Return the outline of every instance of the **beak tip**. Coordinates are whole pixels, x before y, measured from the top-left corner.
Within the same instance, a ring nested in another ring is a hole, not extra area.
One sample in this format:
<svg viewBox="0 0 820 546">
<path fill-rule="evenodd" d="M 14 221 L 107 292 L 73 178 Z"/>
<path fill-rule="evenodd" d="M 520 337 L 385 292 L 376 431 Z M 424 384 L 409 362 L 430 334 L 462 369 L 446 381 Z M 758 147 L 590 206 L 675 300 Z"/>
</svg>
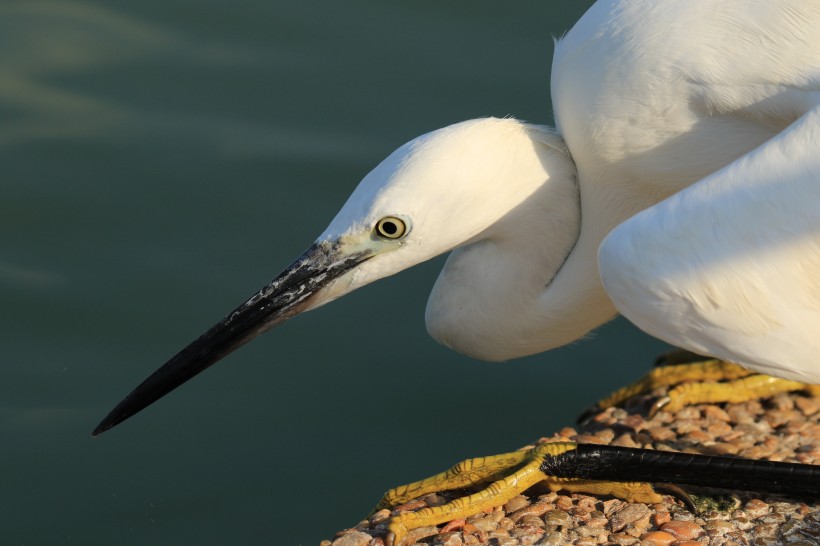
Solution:
<svg viewBox="0 0 820 546">
<path fill-rule="evenodd" d="M 112 422 L 111 422 L 109 417 L 104 418 L 94 429 L 91 434 L 92 437 L 96 437 L 105 432 L 117 424 Z"/>
</svg>

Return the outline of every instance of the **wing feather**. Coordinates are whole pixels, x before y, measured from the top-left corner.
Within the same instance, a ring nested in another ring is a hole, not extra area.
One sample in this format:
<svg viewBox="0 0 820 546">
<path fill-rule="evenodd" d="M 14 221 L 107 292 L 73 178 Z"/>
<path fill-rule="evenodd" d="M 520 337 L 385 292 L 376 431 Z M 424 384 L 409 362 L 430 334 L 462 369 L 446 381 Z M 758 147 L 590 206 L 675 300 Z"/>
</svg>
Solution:
<svg viewBox="0 0 820 546">
<path fill-rule="evenodd" d="M 622 223 L 600 245 L 599 263 L 603 284 L 619 312 L 648 333 L 683 348 L 744 364 L 753 370 L 820 385 L 820 106 L 816 106 L 768 142 L 717 172 Z"/>
</svg>

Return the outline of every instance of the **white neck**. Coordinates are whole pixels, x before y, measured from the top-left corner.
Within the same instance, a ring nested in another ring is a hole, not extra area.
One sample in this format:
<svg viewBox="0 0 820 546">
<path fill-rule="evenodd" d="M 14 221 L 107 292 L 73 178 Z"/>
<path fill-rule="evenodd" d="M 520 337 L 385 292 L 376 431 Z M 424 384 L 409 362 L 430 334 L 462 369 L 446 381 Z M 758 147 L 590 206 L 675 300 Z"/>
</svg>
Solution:
<svg viewBox="0 0 820 546">
<path fill-rule="evenodd" d="M 426 315 L 428 331 L 439 342 L 471 356 L 487 360 L 504 360 L 537 353 L 569 343 L 615 316 L 615 311 L 601 285 L 597 267 L 597 250 L 603 238 L 613 226 L 600 225 L 595 219 L 607 216 L 580 207 L 582 199 L 576 179 L 574 166 L 568 158 L 552 149 L 542 159 L 545 170 L 531 173 L 541 184 L 536 193 L 508 216 L 490 227 L 475 240 L 455 250 L 448 260 L 431 294 Z M 539 245 L 533 245 L 533 233 L 544 234 Z"/>
</svg>

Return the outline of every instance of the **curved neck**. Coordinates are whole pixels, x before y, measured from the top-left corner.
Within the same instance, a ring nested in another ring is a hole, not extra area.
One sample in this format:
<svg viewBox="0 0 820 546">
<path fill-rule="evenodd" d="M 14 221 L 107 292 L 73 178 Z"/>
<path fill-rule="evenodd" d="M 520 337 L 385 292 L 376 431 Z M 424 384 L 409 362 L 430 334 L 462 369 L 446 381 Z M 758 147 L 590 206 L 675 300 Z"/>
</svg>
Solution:
<svg viewBox="0 0 820 546">
<path fill-rule="evenodd" d="M 452 253 L 438 279 L 429 299 L 426 315 L 428 331 L 439 342 L 471 356 L 487 360 L 505 360 L 542 352 L 572 342 L 616 315 L 615 309 L 604 292 L 598 273 L 597 250 L 603 238 L 613 226 L 601 225 L 598 219 L 607 218 L 579 187 L 574 165 L 566 155 L 559 154 L 553 149 L 542 158 L 543 169 L 529 176 L 540 176 L 538 189 L 517 207 L 478 236 Z"/>
<path fill-rule="evenodd" d="M 437 281 L 428 303 L 427 320 L 429 333 L 441 343 L 471 356 L 486 360 L 506 360 L 538 353 L 570 343 L 616 316 L 616 310 L 603 289 L 598 270 L 597 254 L 601 241 L 618 222 L 606 219 L 623 217 L 606 212 L 612 205 L 598 183 L 595 196 L 584 195 L 591 192 L 588 185 L 577 186 L 574 177 L 563 179 L 550 179 L 547 192 L 540 198 L 528 200 L 506 223 L 499 223 L 479 241 L 460 248 L 453 252 Z M 563 199 L 555 199 L 557 188 L 563 188 Z M 532 233 L 544 234 L 536 239 Z M 574 198 L 567 195 L 570 187 Z"/>
<path fill-rule="evenodd" d="M 599 246 L 609 230 L 593 221 L 583 220 L 578 240 L 563 265 L 538 299 L 536 305 L 545 335 L 539 350 L 544 351 L 564 345 L 580 338 L 599 326 L 615 317 L 617 313 L 614 306 L 606 294 L 600 279 L 597 256 Z M 581 213 L 584 218 L 591 216 L 595 212 L 585 203 Z"/>
</svg>

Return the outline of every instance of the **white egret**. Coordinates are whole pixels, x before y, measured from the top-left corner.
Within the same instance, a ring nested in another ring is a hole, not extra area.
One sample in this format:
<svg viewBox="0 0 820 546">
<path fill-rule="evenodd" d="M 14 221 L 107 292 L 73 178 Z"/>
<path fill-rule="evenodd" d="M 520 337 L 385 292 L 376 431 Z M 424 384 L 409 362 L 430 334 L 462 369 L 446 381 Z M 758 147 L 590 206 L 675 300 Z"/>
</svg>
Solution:
<svg viewBox="0 0 820 546">
<path fill-rule="evenodd" d="M 398 149 L 367 175 L 314 245 L 284 272 L 146 380 L 97 427 L 96 434 L 124 420 L 263 331 L 303 311 L 317 307 L 373 281 L 453 250 L 430 296 L 425 320 L 433 338 L 478 359 L 503 360 L 548 350 L 581 337 L 620 312 L 644 330 L 675 345 L 738 363 L 763 373 L 820 384 L 820 116 L 820 0 L 599 0 L 556 46 L 551 85 L 557 132 L 511 119 L 483 119 L 464 122 L 421 136 Z"/>
</svg>

